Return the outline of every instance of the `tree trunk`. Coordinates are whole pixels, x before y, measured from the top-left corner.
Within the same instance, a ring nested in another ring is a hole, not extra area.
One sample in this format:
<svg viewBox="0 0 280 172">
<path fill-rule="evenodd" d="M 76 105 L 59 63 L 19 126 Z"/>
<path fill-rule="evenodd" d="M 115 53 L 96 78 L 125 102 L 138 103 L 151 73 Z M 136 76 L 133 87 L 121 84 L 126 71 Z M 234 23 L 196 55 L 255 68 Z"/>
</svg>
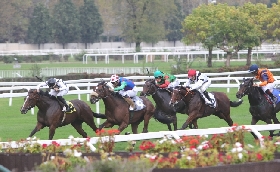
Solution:
<svg viewBox="0 0 280 172">
<path fill-rule="evenodd" d="M 247 60 L 246 65 L 249 66 L 251 65 L 252 49 L 252 47 L 249 47 L 248 49 Z"/>
<path fill-rule="evenodd" d="M 210 67 L 212 67 L 212 53 L 213 47 L 208 47 L 208 52 L 209 50 L 208 57 L 207 66 Z"/>
<path fill-rule="evenodd" d="M 226 67 L 230 67 L 230 61 L 232 54 L 232 52 L 227 52 L 226 66 Z"/>
<path fill-rule="evenodd" d="M 140 46 L 141 42 L 137 41 L 136 44 L 136 52 L 140 52 L 141 50 Z"/>
</svg>

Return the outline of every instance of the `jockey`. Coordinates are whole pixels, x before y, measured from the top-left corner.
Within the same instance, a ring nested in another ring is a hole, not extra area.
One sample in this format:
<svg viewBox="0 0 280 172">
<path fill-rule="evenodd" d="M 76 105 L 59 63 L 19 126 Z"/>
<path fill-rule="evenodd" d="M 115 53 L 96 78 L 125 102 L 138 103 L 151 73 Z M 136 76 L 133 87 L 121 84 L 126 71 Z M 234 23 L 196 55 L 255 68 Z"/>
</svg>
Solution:
<svg viewBox="0 0 280 172">
<path fill-rule="evenodd" d="M 172 91 L 174 87 L 178 86 L 180 83 L 178 79 L 173 75 L 161 72 L 161 71 L 158 70 L 154 72 L 155 82 L 156 80 L 156 85 L 160 88 L 167 88 L 171 91 Z"/>
<path fill-rule="evenodd" d="M 274 107 L 277 100 L 277 96 L 276 98 L 272 93 L 274 86 L 275 88 L 275 84 L 274 82 L 275 80 L 272 73 L 267 69 L 265 68 L 259 68 L 258 65 L 255 64 L 250 67 L 248 72 L 253 73 L 251 74 L 255 75 L 255 79 L 259 80 L 262 82 L 259 84 L 254 84 L 254 86 L 256 86 L 261 87 L 264 92 L 268 95 L 269 95 L 274 105 Z"/>
<path fill-rule="evenodd" d="M 126 102 L 130 105 L 129 110 L 131 110 L 131 111 L 136 109 L 135 104 L 132 99 L 134 97 L 137 95 L 138 91 L 135 85 L 131 80 L 121 77 L 120 77 L 117 75 L 112 75 L 110 79 L 110 81 L 114 87 L 115 88 L 111 91 L 117 91 L 122 95 Z"/>
<path fill-rule="evenodd" d="M 211 79 L 204 74 L 192 69 L 191 68 L 188 72 L 188 79 L 184 86 L 190 86 L 191 83 L 195 83 L 194 84 L 190 89 L 188 87 L 186 91 L 197 90 L 205 101 L 205 104 L 210 106 L 213 107 L 213 103 L 209 96 L 207 91 L 206 90 L 211 84 Z"/>
<path fill-rule="evenodd" d="M 37 85 L 37 91 L 39 92 L 40 87 L 45 86 L 49 86 L 50 90 L 51 89 L 49 93 L 52 96 L 56 96 L 59 101 L 64 105 L 66 109 L 65 112 L 69 112 L 70 110 L 70 109 L 64 98 L 62 96 L 66 95 L 68 93 L 69 89 L 69 88 L 64 82 L 62 79 L 50 78 L 48 81 L 40 83 L 41 84 Z"/>
</svg>

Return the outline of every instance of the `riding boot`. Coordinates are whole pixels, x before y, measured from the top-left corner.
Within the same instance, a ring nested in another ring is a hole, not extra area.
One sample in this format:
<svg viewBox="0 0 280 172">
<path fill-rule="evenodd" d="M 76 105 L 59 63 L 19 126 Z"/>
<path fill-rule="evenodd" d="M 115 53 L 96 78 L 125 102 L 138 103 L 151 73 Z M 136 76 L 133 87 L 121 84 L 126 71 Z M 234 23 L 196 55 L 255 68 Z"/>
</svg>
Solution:
<svg viewBox="0 0 280 172">
<path fill-rule="evenodd" d="M 71 111 L 69 107 L 69 106 L 65 100 L 62 96 L 57 96 L 57 99 L 64 105 L 66 109 L 65 112 L 70 112 Z"/>
<path fill-rule="evenodd" d="M 277 98 L 277 96 L 276 98 L 268 88 L 265 92 L 265 93 L 269 95 L 272 101 L 274 108 L 276 106 Z"/>
<path fill-rule="evenodd" d="M 204 99 L 205 100 L 205 104 L 212 106 L 213 106 L 212 100 L 210 98 L 207 91 L 204 91 L 202 95 L 202 96 Z"/>
<path fill-rule="evenodd" d="M 168 90 L 171 94 L 173 92 L 174 88 L 172 87 L 168 88 L 167 87 L 167 92 Z"/>
<path fill-rule="evenodd" d="M 123 97 L 128 104 L 130 105 L 129 110 L 133 111 L 134 109 L 135 111 L 136 106 L 135 108 L 135 104 L 131 98 L 127 96 L 126 96 L 124 97 Z"/>
</svg>

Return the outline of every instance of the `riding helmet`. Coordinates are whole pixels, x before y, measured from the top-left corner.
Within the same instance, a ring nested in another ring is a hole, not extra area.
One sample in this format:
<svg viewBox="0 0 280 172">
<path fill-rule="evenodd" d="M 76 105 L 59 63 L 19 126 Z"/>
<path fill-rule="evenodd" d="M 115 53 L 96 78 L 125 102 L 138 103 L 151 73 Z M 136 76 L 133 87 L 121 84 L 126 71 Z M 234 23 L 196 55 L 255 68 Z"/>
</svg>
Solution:
<svg viewBox="0 0 280 172">
<path fill-rule="evenodd" d="M 55 85 L 56 81 L 56 79 L 55 78 L 51 78 L 46 82 L 48 82 L 48 86 L 52 87 L 53 86 Z"/>
<path fill-rule="evenodd" d="M 253 73 L 257 71 L 259 67 L 257 66 L 259 65 L 254 64 L 252 65 L 250 66 L 252 67 L 250 67 L 248 72 Z"/>
<path fill-rule="evenodd" d="M 163 77 L 163 73 L 160 71 L 158 70 L 154 72 L 154 77 L 156 78 Z"/>
<path fill-rule="evenodd" d="M 120 81 L 119 80 L 119 76 L 117 75 L 112 75 L 110 79 L 111 84 L 112 83 Z"/>
<path fill-rule="evenodd" d="M 193 78 L 191 77 L 196 76 L 196 70 L 190 69 L 188 72 L 188 78 Z"/>
</svg>

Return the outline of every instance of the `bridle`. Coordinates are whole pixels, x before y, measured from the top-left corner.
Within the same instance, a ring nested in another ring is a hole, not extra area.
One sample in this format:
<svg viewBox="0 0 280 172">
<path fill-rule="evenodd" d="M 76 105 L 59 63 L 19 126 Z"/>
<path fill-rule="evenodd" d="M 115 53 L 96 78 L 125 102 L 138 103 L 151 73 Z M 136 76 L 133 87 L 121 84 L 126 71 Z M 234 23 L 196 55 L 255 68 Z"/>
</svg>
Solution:
<svg viewBox="0 0 280 172">
<path fill-rule="evenodd" d="M 180 102 L 181 100 L 182 102 L 184 98 L 189 94 L 193 94 L 193 92 L 191 91 L 187 91 L 186 89 L 186 94 L 184 94 L 184 96 L 181 94 L 179 93 L 181 92 L 180 88 L 174 88 L 172 94 L 172 98 L 175 93 L 174 94 L 174 90 L 178 92 L 177 94 L 179 94 L 181 98 L 182 99 L 178 100 L 176 100 L 174 104 L 176 104 Z M 177 99 L 177 95 L 176 98 Z"/>
<path fill-rule="evenodd" d="M 150 81 L 146 81 L 145 84 L 148 88 L 147 92 L 143 95 L 146 96 L 152 95 L 152 96 L 156 94 L 156 92 L 160 89 L 155 87 L 157 86 L 152 82 Z M 155 93 L 150 93 L 150 91 L 153 85 L 153 88 L 154 86 L 156 91 L 153 92 Z M 150 85 L 147 85 L 148 82 Z"/>
</svg>

